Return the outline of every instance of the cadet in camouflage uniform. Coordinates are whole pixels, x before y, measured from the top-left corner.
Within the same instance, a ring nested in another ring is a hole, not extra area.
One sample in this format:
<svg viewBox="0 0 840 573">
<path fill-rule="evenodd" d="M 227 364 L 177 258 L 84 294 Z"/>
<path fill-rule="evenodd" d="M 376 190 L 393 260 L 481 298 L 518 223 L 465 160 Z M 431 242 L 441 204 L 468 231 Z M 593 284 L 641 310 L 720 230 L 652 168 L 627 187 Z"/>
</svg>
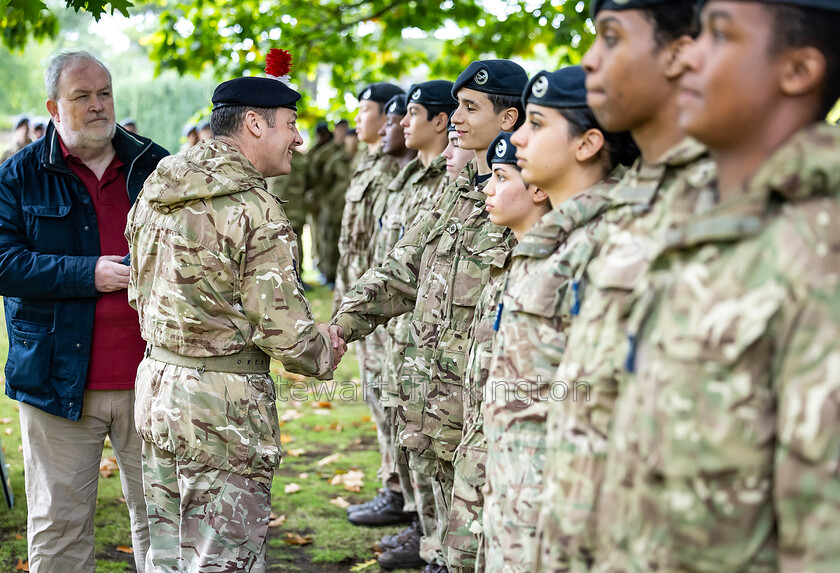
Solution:
<svg viewBox="0 0 840 573">
<path fill-rule="evenodd" d="M 302 239 L 307 213 L 305 196 L 306 188 L 307 156 L 296 149 L 292 149 L 291 171 L 288 175 L 266 178 L 269 192 L 286 202 L 284 210 L 294 231 L 297 240 L 298 254 L 298 270 L 302 273 L 304 254 Z"/>
<path fill-rule="evenodd" d="M 360 141 L 368 145 L 360 159 L 347 190 L 339 243 L 340 256 L 333 299 L 333 312 L 338 309 L 343 297 L 372 265 L 372 240 L 378 219 L 374 212 L 374 206 L 380 196 L 387 193 L 387 186 L 399 170 L 396 160 L 382 151 L 379 131 L 387 118 L 383 108 L 393 95 L 404 94 L 403 90 L 391 83 L 377 83 L 366 87 L 359 95 L 359 111 L 356 118 L 357 134 Z M 383 349 L 374 346 L 369 350 L 367 341 L 360 341 L 356 347 L 364 396 L 377 427 L 377 436 L 383 463 L 392 458 L 391 450 L 388 446 L 388 426 L 379 398 L 379 390 Z M 386 483 L 389 475 L 379 475 L 383 483 L 382 492 L 371 502 L 378 506 L 388 501 L 387 506 L 403 508 L 402 495 L 397 491 L 399 483 Z M 391 495 L 390 491 L 399 494 L 398 498 Z M 371 345 L 375 345 L 375 340 L 371 340 Z"/>
<path fill-rule="evenodd" d="M 671 226 L 640 285 L 628 324 L 630 352 L 616 407 L 603 488 L 596 565 L 598 571 L 836 571 L 840 560 L 840 505 L 837 498 L 840 424 L 836 359 L 840 356 L 840 160 L 840 129 L 822 123 L 840 95 L 840 47 L 835 36 L 840 26 L 840 4 L 813 0 L 721 2 L 707 1 L 700 40 L 680 54 L 686 71 L 681 84 L 692 96 L 680 98 L 680 125 L 707 146 L 719 169 L 719 183 L 711 185 L 714 201 L 699 203 L 693 216 Z M 777 70 L 799 70 L 796 82 Z"/>
<path fill-rule="evenodd" d="M 269 193 L 264 178 L 290 172 L 293 148 L 303 143 L 295 126 L 295 103 L 301 96 L 275 77 L 244 77 L 222 83 L 214 92 L 212 120 L 215 137 L 161 163 L 145 186 L 129 216 L 126 233 L 132 253 L 129 299 L 138 311 L 142 335 L 150 346 L 138 370 L 135 423 L 144 443 L 144 482 L 152 542 L 146 559 L 148 571 L 264 571 L 271 480 L 281 457 L 275 390 L 268 372 L 270 356 L 280 359 L 287 370 L 329 379 L 345 347 L 336 339 L 334 353 L 326 326 L 315 324 L 297 272 L 295 237 L 278 199 Z"/>
<path fill-rule="evenodd" d="M 472 62 L 455 83 L 452 92 L 460 101 L 453 117 L 464 147 L 476 151 L 476 162 L 467 166 L 455 184 L 447 188 L 428 216 L 409 229 L 382 265 L 369 270 L 345 299 L 334 320 L 349 342 L 368 335 L 375 327 L 396 316 L 411 312 L 410 343 L 407 348 L 401 383 L 405 429 L 400 434 L 400 445 L 416 455 L 408 461 L 417 463 L 416 471 L 432 476 L 439 535 L 444 537 L 452 491 L 453 470 L 451 461 L 462 432 L 462 398 L 467 349 L 475 306 L 481 292 L 492 276 L 500 273 L 515 240 L 510 230 L 489 222 L 484 208 L 486 196 L 482 190 L 490 175 L 484 154 L 499 130 L 511 131 L 522 121 L 520 95 L 528 78 L 520 66 L 506 59 Z M 443 562 L 430 566 L 440 568 Z"/>
<path fill-rule="evenodd" d="M 541 72 L 533 77 L 523 93 L 528 122 L 512 136 L 524 180 L 546 192 L 555 208 L 535 225 L 513 251 L 510 271 L 499 311 L 497 334 L 490 363 L 483 412 L 487 451 L 483 523 L 487 571 L 531 572 L 535 569 L 537 520 L 546 450 L 545 422 L 548 404 L 563 389 L 554 384 L 552 378 L 560 361 L 577 294 L 572 285 L 603 240 L 602 214 L 610 205 L 608 189 L 618 181 L 608 177 L 621 161 L 631 163 L 635 156 L 628 134 L 616 135 L 603 131 L 586 105 L 585 75 L 581 67 L 571 66 L 555 72 Z"/>
<path fill-rule="evenodd" d="M 478 558 L 483 539 L 482 517 L 484 473 L 487 451 L 483 428 L 483 392 L 488 373 L 501 297 L 508 274 L 504 272 L 497 275 L 484 289 L 476 308 L 472 330 L 473 334 L 468 353 L 464 397 L 464 422 L 463 439 L 457 449 L 453 460 L 454 478 L 452 503 L 445 540 L 450 572 L 484 571 L 483 559 Z M 509 227 L 519 242 L 513 252 L 520 248 L 528 230 L 552 208 L 543 189 L 525 184 L 516 163 L 516 148 L 511 142 L 509 133 L 502 132 L 488 149 L 487 162 L 493 170 L 493 175 L 484 192 L 488 195 L 486 208 L 493 223 Z"/>
<path fill-rule="evenodd" d="M 340 120 L 335 126 L 331 140 L 313 152 L 309 172 L 310 193 L 309 198 L 313 211 L 312 217 L 315 222 L 316 240 L 316 266 L 326 284 L 334 284 L 339 254 L 338 245 L 344 202 L 344 193 L 349 183 L 349 176 L 344 145 L 344 140 L 348 127 L 346 120 Z M 338 188 L 341 192 L 337 202 L 333 200 L 333 195 L 338 195 Z"/>
<path fill-rule="evenodd" d="M 631 130 L 643 154 L 611 192 L 612 208 L 601 217 L 607 240 L 575 283 L 579 298 L 579 313 L 573 320 L 560 368 L 549 379 L 566 385 L 566 399 L 548 401 L 545 490 L 541 503 L 538 530 L 542 571 L 587 571 L 591 567 L 595 544 L 596 504 L 602 478 L 607 436 L 619 373 L 626 357 L 626 314 L 632 290 L 649 261 L 655 240 L 654 231 L 666 216 L 689 215 L 700 190 L 715 173 L 702 145 L 688 139 L 678 127 L 675 108 L 679 74 L 673 75 L 667 65 L 697 28 L 693 0 L 653 2 L 646 0 L 634 0 L 624 5 L 595 3 L 592 18 L 600 24 L 598 37 L 583 61 L 591 91 L 587 99 L 601 124 L 612 130 Z M 635 34 L 613 49 L 608 49 L 604 34 L 614 32 L 609 26 L 634 27 Z M 662 29 L 655 22 L 666 20 L 678 28 Z"/>
<path fill-rule="evenodd" d="M 457 101 L 452 95 L 452 82 L 441 80 L 431 80 L 412 85 L 408 92 L 407 112 L 401 123 L 404 130 L 406 147 L 417 151 L 417 158 L 405 166 L 389 186 L 388 201 L 382 216 L 374 250 L 375 264 L 381 264 L 408 228 L 416 221 L 426 217 L 444 189 L 445 161 L 441 154 L 446 144 L 446 129 L 449 114 L 457 107 Z M 387 550 L 378 559 L 381 567 L 410 567 L 435 561 L 441 552 L 434 508 L 434 497 L 429 476 L 421 474 L 409 468 L 408 457 L 415 454 L 404 452 L 398 445 L 398 434 L 401 429 L 394 418 L 392 446 L 396 448 L 396 471 L 404 496 L 406 512 L 417 512 L 421 521 L 420 528 L 415 524 L 392 540 L 383 539 L 379 546 Z M 396 415 L 400 405 L 400 383 L 406 347 L 409 342 L 410 313 L 391 319 L 388 323 L 382 374 L 381 399 L 384 407 Z"/>
</svg>

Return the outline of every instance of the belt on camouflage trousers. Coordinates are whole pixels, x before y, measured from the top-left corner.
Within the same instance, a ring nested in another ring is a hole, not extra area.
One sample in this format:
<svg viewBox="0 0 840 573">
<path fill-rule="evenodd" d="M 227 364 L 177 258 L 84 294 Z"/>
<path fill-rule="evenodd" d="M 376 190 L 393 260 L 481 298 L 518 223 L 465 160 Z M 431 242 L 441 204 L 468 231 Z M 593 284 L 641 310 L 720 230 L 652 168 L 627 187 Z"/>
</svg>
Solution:
<svg viewBox="0 0 840 573">
<path fill-rule="evenodd" d="M 264 374 L 270 372 L 270 356 L 260 350 L 249 350 L 226 356 L 194 357 L 185 356 L 174 353 L 163 347 L 151 347 L 147 347 L 146 356 L 154 360 L 183 367 L 194 368 L 200 373 L 205 371 L 241 374 Z"/>
</svg>

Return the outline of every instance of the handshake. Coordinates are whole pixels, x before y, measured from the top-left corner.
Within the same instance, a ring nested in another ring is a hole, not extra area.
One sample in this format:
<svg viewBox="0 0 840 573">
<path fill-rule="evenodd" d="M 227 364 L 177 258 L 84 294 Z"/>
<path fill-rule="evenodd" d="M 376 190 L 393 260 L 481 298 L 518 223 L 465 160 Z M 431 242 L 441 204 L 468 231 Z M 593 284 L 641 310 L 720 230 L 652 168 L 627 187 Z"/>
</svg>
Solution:
<svg viewBox="0 0 840 573">
<path fill-rule="evenodd" d="M 330 340 L 332 349 L 332 366 L 334 371 L 336 369 L 347 349 L 347 345 L 344 339 L 343 327 L 336 325 L 329 325 L 321 323 L 317 325 L 319 330 Z"/>
</svg>

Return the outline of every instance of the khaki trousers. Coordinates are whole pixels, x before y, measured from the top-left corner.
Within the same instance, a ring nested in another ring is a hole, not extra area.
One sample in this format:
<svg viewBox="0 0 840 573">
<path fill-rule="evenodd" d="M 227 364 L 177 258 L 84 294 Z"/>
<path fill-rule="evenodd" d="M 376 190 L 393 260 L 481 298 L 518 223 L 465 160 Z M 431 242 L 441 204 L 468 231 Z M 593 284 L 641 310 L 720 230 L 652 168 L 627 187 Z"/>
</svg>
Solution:
<svg viewBox="0 0 840 573">
<path fill-rule="evenodd" d="M 142 442 L 134 429 L 134 390 L 85 391 L 81 420 L 73 421 L 52 415 L 20 402 L 20 416 L 28 513 L 27 522 L 29 570 L 35 573 L 93 573 L 95 569 L 94 540 L 94 518 L 100 465 L 105 437 L 109 436 L 118 462 L 123 495 L 127 502 L 129 512 L 136 570 L 145 573 L 144 562 L 149 545 L 149 534 L 143 490 L 141 463 Z"/>
</svg>

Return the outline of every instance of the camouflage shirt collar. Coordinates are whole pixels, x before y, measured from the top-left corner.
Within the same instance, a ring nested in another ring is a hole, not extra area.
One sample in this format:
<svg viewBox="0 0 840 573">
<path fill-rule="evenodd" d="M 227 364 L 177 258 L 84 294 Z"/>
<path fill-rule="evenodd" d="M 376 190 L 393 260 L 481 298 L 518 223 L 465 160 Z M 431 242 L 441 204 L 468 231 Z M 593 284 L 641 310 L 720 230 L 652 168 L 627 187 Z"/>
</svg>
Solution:
<svg viewBox="0 0 840 573">
<path fill-rule="evenodd" d="M 415 158 L 404 166 L 397 175 L 388 185 L 388 192 L 397 192 L 402 191 L 413 174 L 423 167 L 418 158 Z"/>
<path fill-rule="evenodd" d="M 635 204 L 650 205 L 655 201 L 663 181 L 668 173 L 685 168 L 708 154 L 707 148 L 692 138 L 686 137 L 664 153 L 659 160 L 651 164 L 646 163 L 640 155 L 632 167 L 621 177 L 620 183 L 615 186 L 612 192 L 612 200 L 617 205 L 630 205 Z"/>
<path fill-rule="evenodd" d="M 840 189 L 840 163 L 837 159 L 837 154 L 840 149 L 840 128 L 821 123 L 802 129 L 772 155 L 746 185 L 745 192 L 712 207 L 682 227 L 671 230 L 666 236 L 665 247 L 669 249 L 694 246 L 703 243 L 733 241 L 758 234 L 778 213 L 780 202 L 796 202 L 811 198 L 836 194 Z M 714 180 L 708 187 L 709 193 L 718 196 Z"/>
<path fill-rule="evenodd" d="M 460 195 L 467 199 L 483 202 L 486 198 L 486 194 L 482 191 L 489 181 L 489 178 L 482 182 L 477 181 L 478 172 L 477 165 L 477 161 L 474 159 L 469 161 L 459 175 L 455 182 L 457 188 Z"/>
<path fill-rule="evenodd" d="M 544 215 L 526 234 L 521 242 L 516 245 L 513 253 L 514 257 L 519 256 L 535 258 L 546 258 L 556 251 L 570 236 L 577 229 L 586 225 L 609 208 L 612 204 L 610 191 L 619 180 L 611 177 L 565 201 Z"/>
</svg>

